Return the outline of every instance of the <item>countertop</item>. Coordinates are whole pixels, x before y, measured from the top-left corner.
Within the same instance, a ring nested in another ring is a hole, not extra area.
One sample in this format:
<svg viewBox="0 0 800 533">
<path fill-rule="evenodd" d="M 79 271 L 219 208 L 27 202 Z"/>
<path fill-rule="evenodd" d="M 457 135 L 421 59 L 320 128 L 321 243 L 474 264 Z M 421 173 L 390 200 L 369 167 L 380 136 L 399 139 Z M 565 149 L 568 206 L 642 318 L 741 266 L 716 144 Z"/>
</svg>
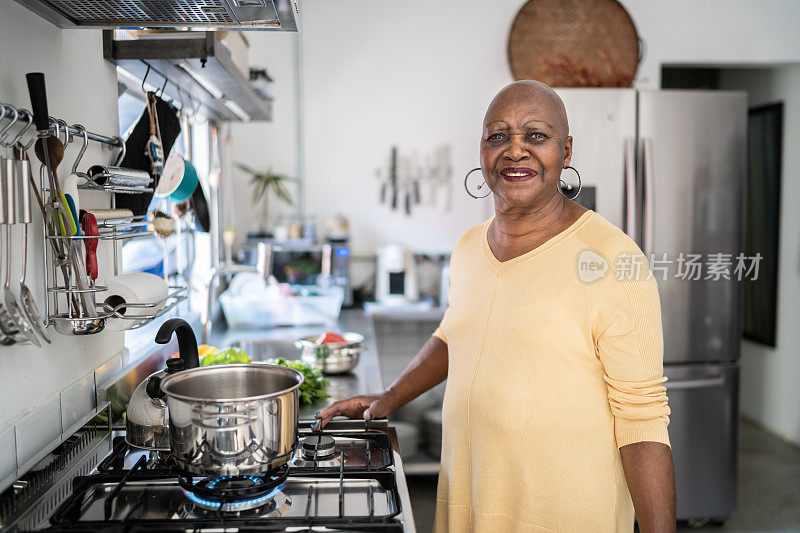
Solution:
<svg viewBox="0 0 800 533">
<path fill-rule="evenodd" d="M 296 339 L 317 334 L 323 331 L 348 332 L 356 332 L 363 335 L 365 350 L 361 353 L 358 365 L 349 373 L 341 375 L 333 375 L 327 376 L 331 384 L 326 388 L 331 397 L 310 406 L 302 407 L 300 413 L 300 424 L 308 423 L 313 420 L 316 412 L 339 400 L 362 394 L 378 394 L 384 390 L 379 363 L 376 339 L 372 323 L 369 317 L 361 309 L 343 310 L 335 323 L 324 326 L 282 327 L 259 329 L 237 329 L 213 328 L 210 334 L 210 344 L 222 348 L 246 341 L 268 341 L 269 347 L 266 357 L 283 357 L 287 359 L 299 359 L 299 350 L 292 345 Z M 262 357 L 251 354 L 256 361 Z"/>
</svg>

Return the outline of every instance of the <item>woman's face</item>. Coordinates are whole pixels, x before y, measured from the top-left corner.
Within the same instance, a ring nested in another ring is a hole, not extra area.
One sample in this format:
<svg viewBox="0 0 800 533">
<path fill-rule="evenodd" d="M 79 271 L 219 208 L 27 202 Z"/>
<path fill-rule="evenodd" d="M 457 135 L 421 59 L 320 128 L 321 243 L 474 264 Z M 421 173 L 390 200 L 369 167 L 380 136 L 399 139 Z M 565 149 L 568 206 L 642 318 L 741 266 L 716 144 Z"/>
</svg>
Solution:
<svg viewBox="0 0 800 533">
<path fill-rule="evenodd" d="M 562 168 L 568 165 L 571 157 L 572 138 L 568 136 L 568 127 L 563 104 L 555 93 L 545 86 L 532 85 L 533 82 L 518 82 L 507 87 L 496 96 L 486 113 L 480 149 L 481 166 L 484 178 L 494 195 L 495 203 L 497 208 L 540 207 L 555 199 L 554 195 L 558 195 L 557 186 Z"/>
</svg>

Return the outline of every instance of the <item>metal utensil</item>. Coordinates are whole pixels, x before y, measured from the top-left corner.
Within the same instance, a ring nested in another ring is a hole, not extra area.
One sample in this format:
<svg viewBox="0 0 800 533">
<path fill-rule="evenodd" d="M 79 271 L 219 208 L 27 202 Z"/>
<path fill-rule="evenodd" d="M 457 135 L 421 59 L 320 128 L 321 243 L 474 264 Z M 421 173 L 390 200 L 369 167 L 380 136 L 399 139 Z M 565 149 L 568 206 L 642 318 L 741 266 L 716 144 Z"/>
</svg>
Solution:
<svg viewBox="0 0 800 533">
<path fill-rule="evenodd" d="M 61 198 L 61 193 L 56 173 L 58 167 L 64 156 L 64 146 L 59 139 L 49 133 L 49 119 L 44 74 L 40 73 L 28 73 L 26 77 L 29 90 L 35 123 L 38 131 L 47 133 L 36 140 L 35 152 L 40 161 L 44 163 L 53 193 L 56 198 Z M 93 294 L 87 291 L 88 284 L 85 278 L 85 271 L 78 256 L 73 247 L 69 247 L 68 255 L 75 277 L 80 296 L 82 316 L 93 318 L 97 316 Z M 56 201 L 56 207 L 66 219 L 68 215 Z"/>
<path fill-rule="evenodd" d="M 31 221 L 30 196 L 31 166 L 26 152 L 20 148 L 15 148 L 15 155 L 19 163 L 21 192 L 20 199 L 21 214 L 20 221 L 23 225 L 23 238 L 22 255 L 23 259 L 22 270 L 22 275 L 19 286 L 19 294 L 21 306 L 41 339 L 48 343 L 52 343 L 45 332 L 47 324 L 43 319 L 37 307 L 32 293 L 26 284 L 28 236 L 28 226 Z"/>
<path fill-rule="evenodd" d="M 16 199 L 16 177 L 14 159 L 2 158 L 3 174 L 5 203 L 4 234 L 6 243 L 5 249 L 5 278 L 4 287 L 5 305 L 10 321 L 23 337 L 40 348 L 41 344 L 35 333 L 33 326 L 19 304 L 10 288 L 11 270 L 11 224 L 16 222 L 16 211 L 15 207 Z"/>
<path fill-rule="evenodd" d="M 50 319 L 58 333 L 64 335 L 77 336 L 88 335 L 98 333 L 104 329 L 106 322 L 104 318 L 93 317 L 89 318 L 85 317 L 79 318 L 74 317 L 67 314 L 52 315 Z"/>
<path fill-rule="evenodd" d="M 35 332 L 34 327 L 20 305 L 10 288 L 11 260 L 11 253 L 10 249 L 11 239 L 11 225 L 6 223 L 4 232 L 6 241 L 5 274 L 4 293 L 5 299 L 5 303 L 9 317 L 21 335 L 36 346 L 41 348 L 41 344 Z"/>
<path fill-rule="evenodd" d="M 228 364 L 200 367 L 175 373 L 161 382 L 161 389 L 166 395 L 169 412 L 170 447 L 173 459 L 181 469 L 197 474 L 208 475 L 235 475 L 265 472 L 283 466 L 292 458 L 297 444 L 297 420 L 299 412 L 299 388 L 304 380 L 303 373 L 283 366 L 258 363 L 244 364 Z"/>
<path fill-rule="evenodd" d="M 53 248 L 54 264 L 60 267 L 64 278 L 68 280 L 69 274 L 69 270 L 67 264 L 66 255 L 63 251 L 61 242 L 55 239 L 47 239 Z M 55 235 L 55 228 L 48 219 L 43 200 L 32 174 L 29 177 L 29 185 L 34 194 L 40 209 L 46 229 L 47 235 Z M 80 307 L 74 294 L 70 294 L 68 298 L 73 310 L 76 315 L 80 313 Z M 40 168 L 40 174 L 46 170 L 43 164 Z M 46 327 L 48 322 L 44 322 Z"/>
<path fill-rule="evenodd" d="M 301 360 L 316 368 L 326 374 L 342 374 L 350 371 L 358 364 L 360 355 L 365 349 L 362 344 L 365 338 L 357 333 L 350 332 L 342 334 L 346 342 L 334 343 L 318 343 L 319 336 L 312 336 L 299 339 L 295 342 L 295 346 L 301 350 Z"/>
<path fill-rule="evenodd" d="M 17 340 L 18 329 L 12 319 L 0 300 L 0 344 L 5 345 L 15 344 Z M 7 224 L 7 197 L 5 191 L 5 176 L 7 172 L 8 164 L 6 158 L 0 158 L 0 224 Z M 18 111 L 12 107 L 13 118 L 0 132 L 0 144 L 2 144 L 5 138 L 7 133 L 17 120 L 19 115 Z M 3 234 L 0 234 L 1 239 Z"/>
</svg>

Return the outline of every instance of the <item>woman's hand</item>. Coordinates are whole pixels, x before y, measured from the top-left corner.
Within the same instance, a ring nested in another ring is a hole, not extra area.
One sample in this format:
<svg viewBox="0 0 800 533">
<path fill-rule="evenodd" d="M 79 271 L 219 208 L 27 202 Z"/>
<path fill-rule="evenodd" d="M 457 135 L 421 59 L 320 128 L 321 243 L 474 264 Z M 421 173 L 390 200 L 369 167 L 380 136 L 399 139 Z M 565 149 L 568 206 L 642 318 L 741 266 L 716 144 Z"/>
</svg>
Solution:
<svg viewBox="0 0 800 533">
<path fill-rule="evenodd" d="M 388 391 L 378 395 L 360 395 L 336 402 L 330 406 L 319 412 L 314 417 L 319 420 L 313 427 L 314 430 L 321 430 L 330 420 L 336 416 L 345 416 L 350 419 L 357 419 L 362 418 L 368 421 L 373 419 L 386 417 L 393 409 L 390 405 L 389 399 L 390 395 Z"/>
<path fill-rule="evenodd" d="M 345 416 L 351 419 L 363 418 L 368 421 L 386 416 L 446 379 L 448 370 L 448 353 L 446 343 L 436 337 L 431 337 L 396 381 L 383 393 L 375 395 L 360 395 L 336 402 L 315 415 L 318 420 L 311 429 L 320 430 L 335 416 Z"/>
</svg>

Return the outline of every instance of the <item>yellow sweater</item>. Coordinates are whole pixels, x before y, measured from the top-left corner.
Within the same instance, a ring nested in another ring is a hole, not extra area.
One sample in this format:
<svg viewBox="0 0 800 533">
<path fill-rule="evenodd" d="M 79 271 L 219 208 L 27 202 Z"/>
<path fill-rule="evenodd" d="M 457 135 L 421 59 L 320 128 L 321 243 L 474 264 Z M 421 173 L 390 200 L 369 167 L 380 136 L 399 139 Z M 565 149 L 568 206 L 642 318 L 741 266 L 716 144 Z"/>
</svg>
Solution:
<svg viewBox="0 0 800 533">
<path fill-rule="evenodd" d="M 651 441 L 669 444 L 667 429 L 670 412 L 663 384 L 663 345 L 657 285 L 640 250 L 631 239 L 596 212 L 588 211 L 567 229 L 534 250 L 506 262 L 498 262 L 488 245 L 487 231 L 492 219 L 465 232 L 452 254 L 449 307 L 435 335 L 448 344 L 449 370 L 443 409 L 443 446 L 437 498 L 436 531 L 465 532 L 559 531 L 590 532 L 633 532 L 634 511 L 617 448 L 634 442 Z M 640 277 L 633 270 L 616 265 L 640 265 Z"/>
</svg>

